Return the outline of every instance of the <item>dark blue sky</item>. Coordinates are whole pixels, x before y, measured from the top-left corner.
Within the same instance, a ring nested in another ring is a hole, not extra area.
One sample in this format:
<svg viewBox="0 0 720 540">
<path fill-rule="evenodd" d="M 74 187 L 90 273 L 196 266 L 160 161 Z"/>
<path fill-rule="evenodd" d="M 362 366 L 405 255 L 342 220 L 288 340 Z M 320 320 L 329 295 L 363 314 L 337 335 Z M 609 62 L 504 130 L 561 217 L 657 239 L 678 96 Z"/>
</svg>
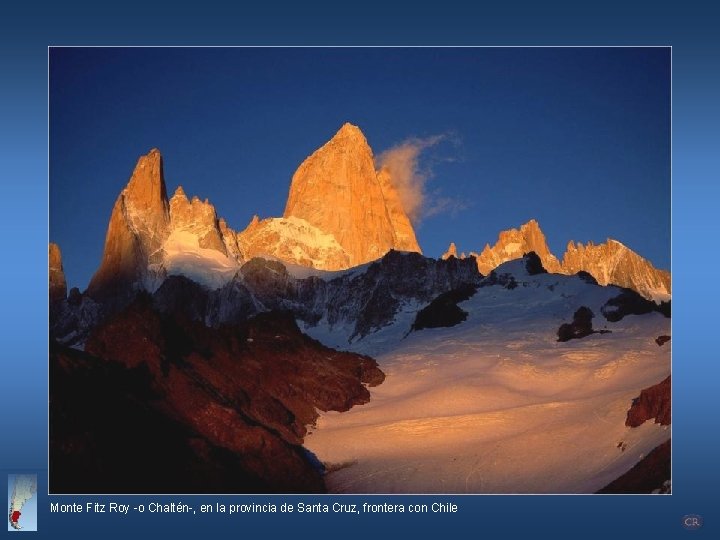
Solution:
<svg viewBox="0 0 720 540">
<path fill-rule="evenodd" d="M 69 285 L 85 288 L 101 257 L 105 232 L 113 203 L 128 179 L 138 157 L 154 146 L 162 150 L 169 193 L 180 183 L 188 194 L 209 199 L 233 228 L 242 231 L 254 213 L 266 217 L 282 215 L 292 174 L 303 159 L 328 140 L 346 120 L 360 126 L 376 154 L 408 138 L 446 134 L 444 141 L 422 153 L 421 166 L 433 172 L 426 185 L 429 205 L 438 200 L 451 201 L 446 211 L 425 218 L 415 229 L 425 254 L 438 257 L 453 240 L 461 251 L 477 250 L 496 240 L 498 232 L 537 218 L 555 255 L 562 256 L 568 240 L 603 242 L 608 237 L 616 238 L 664 269 L 670 266 L 670 50 L 665 48 L 287 49 L 50 49 L 50 240 L 60 244 Z"/>
</svg>

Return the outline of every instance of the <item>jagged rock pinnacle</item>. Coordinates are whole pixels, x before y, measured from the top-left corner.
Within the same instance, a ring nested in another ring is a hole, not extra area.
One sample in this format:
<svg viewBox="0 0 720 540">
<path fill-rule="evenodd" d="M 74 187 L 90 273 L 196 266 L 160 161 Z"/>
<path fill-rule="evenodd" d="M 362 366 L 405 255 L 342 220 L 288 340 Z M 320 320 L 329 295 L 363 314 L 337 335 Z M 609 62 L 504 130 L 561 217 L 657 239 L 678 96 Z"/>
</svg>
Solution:
<svg viewBox="0 0 720 540">
<path fill-rule="evenodd" d="M 353 266 L 377 259 L 392 249 L 408 251 L 420 251 L 410 222 L 400 203 L 399 198 L 387 173 L 378 174 L 375 169 L 372 151 L 360 129 L 346 122 L 332 139 L 305 160 L 293 176 L 284 215 L 284 219 L 293 218 L 302 219 L 322 233 L 331 235 L 348 256 L 349 265 Z M 336 264 L 330 263 L 328 269 L 340 269 Z"/>
<path fill-rule="evenodd" d="M 504 262 L 522 257 L 526 253 L 533 251 L 539 256 L 545 268 L 550 272 L 557 272 L 561 269 L 559 262 L 549 250 L 545 237 L 536 219 L 531 219 L 518 229 L 511 229 L 501 232 L 496 243 L 493 247 L 486 245 L 481 254 L 476 257 L 480 272 L 486 275 L 493 269 Z"/>
<path fill-rule="evenodd" d="M 148 267 L 161 256 L 160 249 L 168 233 L 169 215 L 169 208 L 163 171 L 162 155 L 155 147 L 147 154 L 140 157 L 127 184 L 118 197 L 113 208 L 107 232 L 101 265 L 93 277 L 88 287 L 88 293 L 97 298 L 116 295 L 116 291 L 127 289 L 129 285 L 142 278 Z"/>
<path fill-rule="evenodd" d="M 451 242 L 449 246 L 447 251 L 440 257 L 444 260 L 445 260 L 451 257 L 453 257 L 457 258 L 458 256 L 457 252 L 457 248 L 454 242 Z"/>
<path fill-rule="evenodd" d="M 62 263 L 62 258 L 60 249 L 58 245 L 54 243 L 49 243 L 49 298 L 51 304 L 63 300 L 67 297 L 67 286 Z"/>
</svg>

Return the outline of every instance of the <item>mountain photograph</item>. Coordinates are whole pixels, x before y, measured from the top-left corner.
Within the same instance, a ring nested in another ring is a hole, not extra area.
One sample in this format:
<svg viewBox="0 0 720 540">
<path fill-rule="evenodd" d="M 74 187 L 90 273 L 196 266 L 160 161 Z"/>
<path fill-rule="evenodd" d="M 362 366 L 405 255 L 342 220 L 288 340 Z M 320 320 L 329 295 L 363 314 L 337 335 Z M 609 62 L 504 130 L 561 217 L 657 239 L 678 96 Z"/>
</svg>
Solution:
<svg viewBox="0 0 720 540">
<path fill-rule="evenodd" d="M 49 59 L 49 491 L 54 494 L 356 493 L 371 494 L 671 494 L 670 51 L 659 48 L 50 48 Z"/>
</svg>

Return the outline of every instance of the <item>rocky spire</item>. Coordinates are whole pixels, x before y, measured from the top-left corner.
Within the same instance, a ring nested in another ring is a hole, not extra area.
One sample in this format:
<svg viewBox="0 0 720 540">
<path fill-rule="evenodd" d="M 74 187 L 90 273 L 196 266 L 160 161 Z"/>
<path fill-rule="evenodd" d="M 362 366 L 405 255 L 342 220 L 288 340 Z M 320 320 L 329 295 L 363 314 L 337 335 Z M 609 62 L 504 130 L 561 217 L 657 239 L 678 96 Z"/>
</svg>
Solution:
<svg viewBox="0 0 720 540">
<path fill-rule="evenodd" d="M 440 257 L 444 260 L 447 260 L 448 258 L 453 257 L 457 258 L 458 256 L 457 252 L 457 248 L 454 242 L 451 242 L 448 248 L 448 250 Z"/>
<path fill-rule="evenodd" d="M 346 122 L 333 138 L 304 161 L 293 176 L 284 215 L 284 219 L 293 218 L 302 219 L 322 233 L 331 235 L 348 255 L 350 267 L 377 259 L 393 248 L 408 251 L 420 251 L 412 227 L 387 174 L 379 176 L 375 169 L 372 151 L 360 129 Z"/>
<path fill-rule="evenodd" d="M 148 154 L 140 157 L 126 186 L 118 197 L 113 208 L 107 231 L 102 261 L 100 266 L 88 286 L 88 294 L 97 298 L 116 294 L 118 290 L 143 278 L 147 271 L 148 265 L 160 261 L 162 256 L 161 247 L 168 233 L 169 209 L 163 172 L 162 157 L 158 149 L 152 149 Z"/>
<path fill-rule="evenodd" d="M 228 255 L 226 246 L 214 206 L 207 201 L 202 201 L 195 196 L 189 201 L 182 187 L 179 185 L 169 203 L 170 211 L 170 230 L 175 231 L 186 231 L 198 237 L 198 247 L 205 249 L 214 249 L 224 255 Z"/>
<path fill-rule="evenodd" d="M 64 300 L 67 296 L 67 285 L 62 263 L 62 258 L 60 249 L 58 245 L 54 243 L 49 243 L 49 300 L 51 304 Z"/>
</svg>

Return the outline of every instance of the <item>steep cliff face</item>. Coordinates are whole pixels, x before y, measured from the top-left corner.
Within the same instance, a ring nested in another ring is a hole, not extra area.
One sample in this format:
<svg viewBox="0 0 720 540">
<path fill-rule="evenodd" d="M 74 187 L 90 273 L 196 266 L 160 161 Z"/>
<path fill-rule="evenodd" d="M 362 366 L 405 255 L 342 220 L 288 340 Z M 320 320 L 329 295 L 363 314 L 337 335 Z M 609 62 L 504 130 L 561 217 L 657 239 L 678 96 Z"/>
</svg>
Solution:
<svg viewBox="0 0 720 540">
<path fill-rule="evenodd" d="M 147 155 L 140 157 L 127 185 L 119 195 L 113 208 L 107 231 L 102 261 L 88 287 L 88 292 L 92 297 L 100 299 L 115 295 L 125 289 L 132 289 L 147 276 L 148 265 L 160 263 L 162 259 L 162 246 L 167 237 L 170 218 L 161 155 L 157 149 L 153 149 Z"/>
<path fill-rule="evenodd" d="M 635 290 L 645 297 L 656 301 L 667 300 L 671 297 L 671 281 L 669 272 L 657 269 L 648 261 L 618 241 L 609 238 L 606 243 L 596 245 L 591 242 L 584 246 L 570 241 L 561 262 L 556 258 L 548 248 L 546 239 L 537 221 L 533 219 L 518 228 L 501 231 L 493 248 L 487 244 L 481 253 L 469 253 L 476 258 L 480 273 L 487 274 L 502 263 L 520 258 L 526 253 L 533 251 L 539 256 L 543 266 L 548 272 L 572 275 L 582 271 L 591 274 L 600 285 L 617 285 Z M 449 249 L 442 257 L 458 256 L 455 244 L 451 243 Z"/>
<path fill-rule="evenodd" d="M 51 305 L 63 300 L 67 297 L 67 287 L 66 280 L 62 264 L 62 258 L 60 249 L 57 244 L 51 243 L 49 245 L 49 299 Z"/>
<path fill-rule="evenodd" d="M 197 237 L 199 249 L 213 249 L 226 256 L 228 252 L 214 207 L 207 200 L 203 202 L 194 196 L 190 202 L 181 186 L 179 186 L 170 201 L 170 228 L 172 232 L 186 232 Z"/>
<path fill-rule="evenodd" d="M 327 270 L 335 270 L 355 266 L 380 258 L 391 249 L 420 252 L 413 230 L 386 171 L 379 175 L 375 170 L 372 150 L 358 127 L 345 123 L 332 139 L 305 160 L 294 174 L 284 214 L 285 219 L 295 218 L 303 220 L 323 233 L 331 235 L 348 256 L 348 265 L 343 267 L 330 263 L 320 267 Z"/>
<path fill-rule="evenodd" d="M 393 231 L 394 239 L 393 249 L 400 251 L 405 251 L 421 253 L 412 224 L 402 205 L 398 192 L 392 182 L 391 174 L 388 169 L 382 168 L 377 175 L 383 194 L 388 214 Z"/>
</svg>

